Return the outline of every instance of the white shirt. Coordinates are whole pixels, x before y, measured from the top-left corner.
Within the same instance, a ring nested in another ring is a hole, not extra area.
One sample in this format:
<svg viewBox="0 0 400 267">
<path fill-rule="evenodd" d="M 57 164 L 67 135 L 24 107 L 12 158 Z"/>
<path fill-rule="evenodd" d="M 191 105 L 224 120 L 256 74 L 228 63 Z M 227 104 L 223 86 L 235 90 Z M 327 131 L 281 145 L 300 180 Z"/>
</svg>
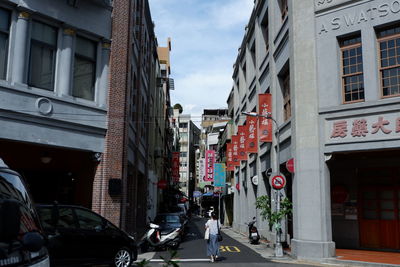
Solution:
<svg viewBox="0 0 400 267">
<path fill-rule="evenodd" d="M 210 234 L 213 235 L 217 235 L 218 233 L 218 225 L 220 229 L 221 227 L 221 225 L 219 221 L 217 220 L 209 219 L 211 220 L 208 220 L 206 224 L 204 225 L 210 229 Z"/>
</svg>

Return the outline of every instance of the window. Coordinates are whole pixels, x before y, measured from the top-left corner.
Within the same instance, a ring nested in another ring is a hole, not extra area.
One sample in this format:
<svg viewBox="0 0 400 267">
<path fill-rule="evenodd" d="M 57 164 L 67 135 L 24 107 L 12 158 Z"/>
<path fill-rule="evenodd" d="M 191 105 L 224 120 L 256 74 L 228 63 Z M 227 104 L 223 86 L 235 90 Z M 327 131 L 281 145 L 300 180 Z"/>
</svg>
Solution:
<svg viewBox="0 0 400 267">
<path fill-rule="evenodd" d="M 75 58 L 73 78 L 73 96 L 89 100 L 94 100 L 94 89 L 95 77 L 96 55 L 96 44 L 90 40 L 79 37 L 76 38 Z"/>
<path fill-rule="evenodd" d="M 188 123 L 179 123 L 179 128 L 187 128 L 188 127 Z"/>
<path fill-rule="evenodd" d="M 280 8 L 282 21 L 284 21 L 286 18 L 288 14 L 288 4 L 287 0 L 279 0 L 279 6 Z"/>
<path fill-rule="evenodd" d="M 290 87 L 290 78 L 289 71 L 288 71 L 281 77 L 282 83 L 283 102 L 284 120 L 285 121 L 286 121 L 290 119 L 291 115 L 291 106 Z"/>
<path fill-rule="evenodd" d="M 262 34 L 264 41 L 266 49 L 267 52 L 269 49 L 269 32 L 268 11 L 267 11 L 264 17 L 261 22 L 261 26 Z"/>
<path fill-rule="evenodd" d="M 187 152 L 180 152 L 180 157 L 183 157 L 181 158 L 187 157 Z"/>
<path fill-rule="evenodd" d="M 5 79 L 6 77 L 7 64 L 8 46 L 9 32 L 10 18 L 10 14 L 7 10 L 0 9 L 0 79 Z"/>
<path fill-rule="evenodd" d="M 380 72 L 381 78 L 382 96 L 385 97 L 400 96 L 400 26 L 389 28 L 378 32 L 378 38 L 380 53 Z"/>
<path fill-rule="evenodd" d="M 359 36 L 340 41 L 342 61 L 342 82 L 344 99 L 344 103 L 360 102 L 364 100 L 364 92 L 362 52 L 361 38 Z"/>
<path fill-rule="evenodd" d="M 47 25 L 33 20 L 32 25 L 31 41 L 30 54 L 30 58 L 29 73 L 28 84 L 31 86 L 40 88 L 52 91 L 54 88 L 55 61 L 57 45 L 57 29 L 53 27 Z"/>
<path fill-rule="evenodd" d="M 80 229 L 91 230 L 101 230 L 103 226 L 103 221 L 101 217 L 96 214 L 95 213 L 80 209 L 76 209 L 75 211 L 77 216 Z"/>
<path fill-rule="evenodd" d="M 59 215 L 57 223 L 57 227 L 62 228 L 76 228 L 76 222 L 74 218 L 72 210 L 69 208 L 59 208 Z"/>
</svg>

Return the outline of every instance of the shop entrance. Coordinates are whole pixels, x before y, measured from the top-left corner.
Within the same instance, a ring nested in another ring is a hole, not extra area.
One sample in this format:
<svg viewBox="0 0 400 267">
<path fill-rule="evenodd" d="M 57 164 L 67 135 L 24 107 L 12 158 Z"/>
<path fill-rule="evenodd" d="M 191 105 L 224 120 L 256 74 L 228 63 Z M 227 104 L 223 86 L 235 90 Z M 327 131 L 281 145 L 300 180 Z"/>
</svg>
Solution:
<svg viewBox="0 0 400 267">
<path fill-rule="evenodd" d="M 392 251 L 400 251 L 400 168 L 398 163 L 400 159 L 400 151 L 391 150 L 393 151 L 381 151 L 335 154 L 332 161 L 329 164 L 331 179 L 331 204 L 332 228 L 333 240 L 336 244 L 336 248 L 351 249 L 370 249 Z"/>
<path fill-rule="evenodd" d="M 360 242 L 362 247 L 369 248 L 400 249 L 400 233 L 399 228 L 400 224 L 399 215 L 400 189 L 391 187 L 362 187 L 360 195 L 360 218 L 359 222 L 360 230 Z"/>
</svg>

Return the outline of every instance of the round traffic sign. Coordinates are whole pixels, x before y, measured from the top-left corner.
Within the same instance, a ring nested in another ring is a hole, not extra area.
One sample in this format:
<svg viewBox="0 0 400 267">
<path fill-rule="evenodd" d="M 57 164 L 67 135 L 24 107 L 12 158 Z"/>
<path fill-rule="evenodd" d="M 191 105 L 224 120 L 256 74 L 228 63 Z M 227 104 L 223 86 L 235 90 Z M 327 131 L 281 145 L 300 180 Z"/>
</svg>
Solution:
<svg viewBox="0 0 400 267">
<path fill-rule="evenodd" d="M 279 174 L 281 175 L 275 175 L 271 180 L 271 185 L 274 189 L 279 190 L 285 187 L 286 183 L 286 179 L 283 175 Z"/>
<path fill-rule="evenodd" d="M 292 158 L 290 159 L 286 162 L 286 166 L 287 170 L 291 173 L 294 173 L 294 159 Z"/>
</svg>

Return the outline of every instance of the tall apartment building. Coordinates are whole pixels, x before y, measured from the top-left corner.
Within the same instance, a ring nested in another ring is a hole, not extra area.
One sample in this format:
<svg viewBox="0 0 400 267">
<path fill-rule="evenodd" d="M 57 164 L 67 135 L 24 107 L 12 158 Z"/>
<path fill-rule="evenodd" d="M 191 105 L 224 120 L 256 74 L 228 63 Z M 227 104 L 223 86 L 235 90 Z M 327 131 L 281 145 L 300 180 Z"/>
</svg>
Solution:
<svg viewBox="0 0 400 267">
<path fill-rule="evenodd" d="M 174 117 L 178 118 L 179 124 L 179 128 L 180 166 L 180 189 L 191 201 L 193 198 L 193 192 L 195 188 L 196 172 L 196 151 L 199 146 L 200 136 L 201 130 L 192 122 L 190 114 L 179 114 L 179 110 L 174 109 Z"/>
<path fill-rule="evenodd" d="M 51 203 L 56 200 L 61 203 L 77 204 L 90 208 L 92 204 L 93 181 L 96 169 L 104 151 L 104 140 L 108 126 L 106 122 L 108 111 L 107 105 L 112 7 L 110 1 L 97 1 L 5 0 L 0 2 L 0 120 L 2 127 L 0 134 L 0 155 L 9 166 L 23 174 L 29 185 L 35 201 L 39 203 Z"/>
<path fill-rule="evenodd" d="M 235 65 L 233 75 L 233 88 L 227 102 L 232 103 L 235 128 L 246 123 L 242 111 L 260 112 L 256 95 L 263 93 L 272 93 L 272 116 L 278 124 L 273 129 L 280 139 L 274 138 L 273 143 L 259 143 L 258 153 L 249 155 L 234 172 L 235 180 L 241 187 L 235 191 L 234 208 L 234 228 L 244 232 L 248 231 L 245 224 L 252 216 L 257 216 L 261 232 L 271 240 L 275 240 L 274 234 L 260 218 L 254 204 L 256 197 L 264 194 L 273 195 L 267 178 L 259 179 L 257 186 L 251 182 L 253 176 L 264 177 L 266 169 L 271 168 L 285 174 L 287 179 L 285 193 L 293 202 L 293 218 L 289 218 L 287 229 L 288 238 L 282 236 L 291 247 L 293 255 L 298 258 L 327 258 L 335 255 L 335 248 L 347 248 L 400 250 L 399 232 L 399 186 L 400 182 L 398 162 L 399 158 L 399 90 L 400 86 L 399 67 L 400 26 L 399 22 L 400 2 L 395 0 L 326 1 L 322 0 L 285 0 L 263 1 L 256 1 Z M 294 175 L 285 169 L 285 162 L 294 157 Z M 277 139 L 280 143 L 280 153 L 277 153 Z M 279 170 L 274 169 L 277 160 L 279 164 Z"/>
</svg>

